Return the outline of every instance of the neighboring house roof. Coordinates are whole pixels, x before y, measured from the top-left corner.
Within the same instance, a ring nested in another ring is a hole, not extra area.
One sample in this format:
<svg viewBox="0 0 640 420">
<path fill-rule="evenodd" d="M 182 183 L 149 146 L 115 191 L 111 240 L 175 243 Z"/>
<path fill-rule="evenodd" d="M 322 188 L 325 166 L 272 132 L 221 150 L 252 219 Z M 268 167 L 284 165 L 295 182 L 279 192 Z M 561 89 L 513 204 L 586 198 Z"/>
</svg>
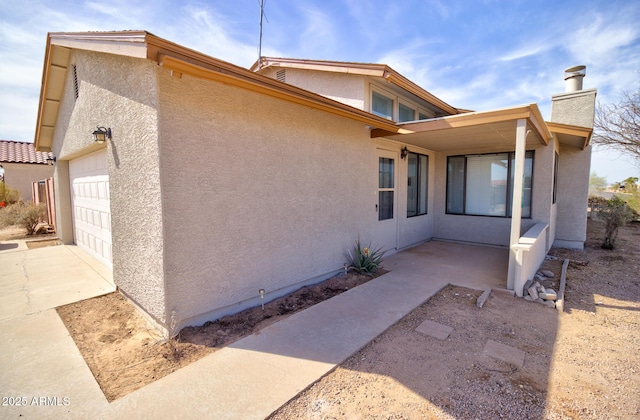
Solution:
<svg viewBox="0 0 640 420">
<path fill-rule="evenodd" d="M 435 107 L 450 115 L 457 114 L 470 111 L 455 108 L 411 81 L 385 64 L 361 63 L 317 60 L 265 57 L 261 57 L 251 68 L 252 71 L 258 71 L 261 69 L 273 66 L 276 67 L 293 68 L 353 74 L 383 78 L 390 83 L 399 87 L 426 101 Z"/>
<path fill-rule="evenodd" d="M 206 55 L 163 39 L 145 31 L 121 31 L 115 32 L 59 33 L 48 33 L 35 137 L 35 146 L 37 150 L 50 151 L 69 61 L 71 49 L 85 50 L 138 58 L 149 59 L 170 70 L 175 77 L 180 77 L 185 74 L 257 92 L 307 106 L 364 123 L 370 126 L 395 132 L 399 131 L 394 123 L 386 119 L 308 91 L 253 72 L 249 70 Z"/>
<path fill-rule="evenodd" d="M 6 140 L 0 140 L 0 163 L 14 163 L 37 164 L 47 164 L 46 159 L 53 156 L 48 152 L 42 152 L 36 151 L 33 143 L 22 142 Z"/>
</svg>

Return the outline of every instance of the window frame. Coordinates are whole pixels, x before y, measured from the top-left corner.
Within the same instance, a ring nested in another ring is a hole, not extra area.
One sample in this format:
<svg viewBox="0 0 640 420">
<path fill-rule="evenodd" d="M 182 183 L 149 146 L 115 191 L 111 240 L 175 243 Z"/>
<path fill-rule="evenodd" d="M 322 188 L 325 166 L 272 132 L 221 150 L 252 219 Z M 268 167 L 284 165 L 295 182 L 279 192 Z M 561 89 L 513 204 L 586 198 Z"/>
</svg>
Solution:
<svg viewBox="0 0 640 420">
<path fill-rule="evenodd" d="M 515 152 L 497 152 L 495 153 L 457 155 L 447 156 L 446 177 L 446 181 L 445 214 L 454 215 L 483 217 L 502 218 L 511 218 L 513 198 L 513 166 L 511 162 L 515 159 Z M 508 163 L 506 193 L 506 204 L 505 215 L 475 214 L 466 213 L 467 209 L 467 191 L 468 161 L 469 157 L 478 156 L 497 155 L 506 154 Z M 450 195 L 450 181 L 451 183 L 449 168 L 451 158 L 464 158 L 463 176 L 462 185 L 463 190 L 462 195 L 462 212 L 453 212 L 449 211 Z M 530 188 L 525 188 L 526 184 L 523 184 L 523 201 L 525 200 L 524 191 L 530 190 L 529 205 L 529 215 L 520 217 L 523 219 L 533 219 L 533 197 L 534 183 L 535 153 L 534 149 L 525 151 L 525 163 L 530 155 L 531 163 L 531 183 Z"/>
<path fill-rule="evenodd" d="M 555 150 L 554 163 L 553 188 L 552 199 L 552 204 L 556 204 L 557 200 L 558 177 L 559 159 L 559 153 Z"/>
<path fill-rule="evenodd" d="M 428 207 L 429 203 L 428 199 L 429 169 L 429 156 L 423 153 L 411 152 L 407 152 L 407 212 L 406 217 L 410 218 L 422 216 L 428 214 Z M 417 161 L 416 180 L 417 184 L 416 189 L 417 195 L 415 200 L 417 204 L 418 210 L 415 214 L 410 215 L 408 206 L 409 200 L 408 196 L 410 189 L 408 183 L 410 179 L 409 176 L 409 172 L 408 168 L 410 155 L 415 155 Z M 426 158 L 426 164 L 424 170 L 425 174 L 424 197 L 425 201 L 424 208 L 424 212 L 419 212 L 419 204 L 421 200 L 421 192 L 422 187 L 421 182 L 422 175 L 420 161 L 420 157 Z"/>
<path fill-rule="evenodd" d="M 389 119 L 388 117 L 379 113 L 374 112 L 373 107 L 373 97 L 374 93 L 384 97 L 392 101 L 392 116 L 390 120 L 397 123 L 401 123 L 413 121 L 417 121 L 434 118 L 435 114 L 431 111 L 421 106 L 416 102 L 411 100 L 404 96 L 382 87 L 377 84 L 371 83 L 369 90 L 369 104 L 368 109 L 370 113 Z M 414 113 L 413 120 L 400 121 L 400 105 L 412 109 Z"/>
</svg>

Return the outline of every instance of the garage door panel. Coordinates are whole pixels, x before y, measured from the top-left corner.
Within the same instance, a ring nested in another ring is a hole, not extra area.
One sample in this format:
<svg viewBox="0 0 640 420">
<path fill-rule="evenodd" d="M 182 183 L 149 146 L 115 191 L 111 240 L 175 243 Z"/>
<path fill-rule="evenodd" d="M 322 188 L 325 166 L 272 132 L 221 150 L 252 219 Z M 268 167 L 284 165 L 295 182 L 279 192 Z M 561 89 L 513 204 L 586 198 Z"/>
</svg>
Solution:
<svg viewBox="0 0 640 420">
<path fill-rule="evenodd" d="M 109 186 L 106 149 L 69 162 L 69 169 L 72 194 L 74 233 L 74 238 L 77 245 L 82 248 L 108 267 L 112 266 L 111 247 L 111 236 Z"/>
</svg>

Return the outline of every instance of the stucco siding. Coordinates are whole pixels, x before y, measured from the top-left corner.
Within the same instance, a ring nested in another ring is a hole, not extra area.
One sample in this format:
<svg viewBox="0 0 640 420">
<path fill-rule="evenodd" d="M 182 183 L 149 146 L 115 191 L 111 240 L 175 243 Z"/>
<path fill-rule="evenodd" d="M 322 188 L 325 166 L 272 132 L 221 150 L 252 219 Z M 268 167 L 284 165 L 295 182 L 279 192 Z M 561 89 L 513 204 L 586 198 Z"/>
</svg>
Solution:
<svg viewBox="0 0 640 420">
<path fill-rule="evenodd" d="M 25 202 L 33 200 L 32 186 L 32 182 L 36 182 L 53 176 L 53 166 L 40 164 L 16 163 L 4 162 L 0 164 L 4 170 L 4 181 L 6 185 L 20 192 L 21 198 Z"/>
<path fill-rule="evenodd" d="M 59 211 L 67 243 L 71 221 L 68 209 L 70 205 L 68 161 L 106 147 L 109 174 L 113 253 L 113 277 L 117 287 L 161 322 L 165 312 L 164 305 L 162 220 L 158 162 L 156 65 L 145 60 L 96 53 L 75 51 L 72 55 L 53 141 L 53 152 L 58 158 L 57 181 L 63 202 Z M 93 142 L 92 133 L 96 126 L 110 127 L 114 137 L 101 146 Z M 75 99 L 72 64 L 76 64 L 79 94 Z"/>
<path fill-rule="evenodd" d="M 237 311 L 251 299 L 257 299 L 259 289 L 265 289 L 268 299 L 296 283 L 326 275 L 344 267 L 346 253 L 358 237 L 367 242 L 377 222 L 376 197 L 378 171 L 376 147 L 383 142 L 373 142 L 366 127 L 361 124 L 276 99 L 185 76 L 180 79 L 163 74 L 161 78 L 161 161 L 163 194 L 168 311 L 175 310 L 181 321 L 207 314 Z M 398 144 L 389 143 L 389 147 L 399 150 Z"/>
<path fill-rule="evenodd" d="M 366 85 L 364 76 L 350 74 L 303 70 L 299 69 L 274 67 L 266 70 L 264 74 L 275 79 L 278 71 L 284 70 L 285 78 L 286 83 L 299 87 L 362 110 L 365 110 Z"/>
<path fill-rule="evenodd" d="M 584 150 L 581 150 L 565 146 L 561 146 L 560 150 L 557 199 L 557 220 L 555 240 L 555 246 L 582 249 L 586 238 L 588 195 L 588 182 L 590 170 L 591 145 Z"/>
</svg>

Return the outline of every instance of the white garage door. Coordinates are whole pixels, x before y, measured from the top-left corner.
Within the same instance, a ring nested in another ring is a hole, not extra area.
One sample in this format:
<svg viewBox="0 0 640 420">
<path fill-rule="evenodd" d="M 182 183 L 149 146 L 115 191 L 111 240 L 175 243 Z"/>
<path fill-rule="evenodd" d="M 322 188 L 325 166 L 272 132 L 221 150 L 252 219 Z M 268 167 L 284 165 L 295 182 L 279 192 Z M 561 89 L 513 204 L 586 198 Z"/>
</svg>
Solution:
<svg viewBox="0 0 640 420">
<path fill-rule="evenodd" d="M 111 241 L 111 224 L 109 194 L 109 182 L 106 149 L 82 157 L 69 162 L 69 170 L 72 200 L 72 206 L 75 243 L 102 263 L 108 267 L 112 268 Z"/>
</svg>

